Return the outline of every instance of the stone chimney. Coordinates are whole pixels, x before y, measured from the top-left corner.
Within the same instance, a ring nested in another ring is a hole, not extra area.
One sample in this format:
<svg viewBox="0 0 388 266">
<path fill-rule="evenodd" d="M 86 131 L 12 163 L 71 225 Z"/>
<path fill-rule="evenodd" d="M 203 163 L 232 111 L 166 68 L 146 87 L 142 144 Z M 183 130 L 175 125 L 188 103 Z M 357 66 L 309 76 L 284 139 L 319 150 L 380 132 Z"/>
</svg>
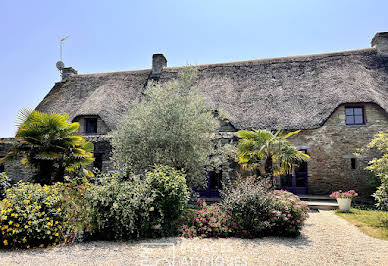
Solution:
<svg viewBox="0 0 388 266">
<path fill-rule="evenodd" d="M 162 72 L 163 68 L 167 66 L 167 60 L 163 54 L 153 54 L 152 59 L 152 72 L 151 70 L 150 78 L 157 80 L 159 79 Z"/>
<path fill-rule="evenodd" d="M 78 74 L 78 73 L 74 68 L 70 67 L 64 67 L 63 69 L 62 67 L 61 74 L 62 78 L 62 82 L 67 81 L 70 77 Z"/>
<path fill-rule="evenodd" d="M 371 42 L 371 46 L 375 48 L 376 48 L 378 54 L 385 58 L 388 58 L 388 32 L 380 32 L 376 33 Z"/>
</svg>

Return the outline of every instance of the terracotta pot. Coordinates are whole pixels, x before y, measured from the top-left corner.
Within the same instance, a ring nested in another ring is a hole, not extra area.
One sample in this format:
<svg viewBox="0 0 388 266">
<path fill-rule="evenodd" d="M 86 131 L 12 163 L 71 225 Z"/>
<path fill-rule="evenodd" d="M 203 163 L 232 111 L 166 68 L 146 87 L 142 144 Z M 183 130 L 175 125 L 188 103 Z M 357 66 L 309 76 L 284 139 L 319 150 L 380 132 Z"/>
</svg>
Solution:
<svg viewBox="0 0 388 266">
<path fill-rule="evenodd" d="M 343 212 L 348 212 L 350 210 L 351 204 L 352 199 L 350 198 L 337 198 L 338 206 L 339 204 L 339 209 Z"/>
</svg>

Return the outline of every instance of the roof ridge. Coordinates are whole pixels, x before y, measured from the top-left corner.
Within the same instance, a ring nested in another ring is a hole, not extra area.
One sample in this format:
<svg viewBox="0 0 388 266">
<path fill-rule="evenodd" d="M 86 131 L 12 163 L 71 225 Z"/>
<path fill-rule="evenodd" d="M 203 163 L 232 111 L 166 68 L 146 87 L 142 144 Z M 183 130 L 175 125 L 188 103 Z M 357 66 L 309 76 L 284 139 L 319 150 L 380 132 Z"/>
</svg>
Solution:
<svg viewBox="0 0 388 266">
<path fill-rule="evenodd" d="M 320 57 L 324 58 L 328 57 L 350 55 L 355 53 L 359 53 L 376 50 L 373 48 L 363 48 L 361 49 L 357 49 L 340 51 L 323 53 L 313 54 L 300 55 L 292 56 L 278 57 L 264 58 L 249 60 L 245 60 L 228 62 L 212 63 L 208 64 L 192 65 L 195 67 L 205 67 L 209 66 L 228 65 L 232 65 L 248 63 L 252 63 L 269 61 L 274 63 L 278 61 L 281 62 L 292 59 L 302 59 L 300 60 L 294 60 L 294 62 L 298 62 L 307 61 Z M 167 67 L 162 70 L 168 69 L 170 70 L 183 68 L 188 66 L 178 66 L 174 67 Z"/>
<path fill-rule="evenodd" d="M 324 57 L 340 56 L 347 55 L 375 50 L 375 48 L 363 48 L 361 49 L 357 49 L 340 51 L 323 53 L 291 56 L 279 57 L 262 58 L 258 59 L 246 60 L 226 62 L 214 63 L 194 65 L 192 66 L 196 67 L 201 68 L 209 66 L 224 66 L 240 64 L 249 63 L 257 63 L 266 62 L 266 61 L 275 63 L 276 62 L 282 62 L 286 60 L 294 60 L 294 62 L 307 61 L 321 57 L 326 58 Z M 150 67 L 149 69 L 132 70 L 128 70 L 109 72 L 89 73 L 74 75 L 77 76 L 93 76 L 102 75 L 132 73 L 139 73 L 152 71 Z M 181 69 L 189 66 L 185 66 L 178 66 L 166 67 L 162 70 L 170 70 Z"/>
</svg>

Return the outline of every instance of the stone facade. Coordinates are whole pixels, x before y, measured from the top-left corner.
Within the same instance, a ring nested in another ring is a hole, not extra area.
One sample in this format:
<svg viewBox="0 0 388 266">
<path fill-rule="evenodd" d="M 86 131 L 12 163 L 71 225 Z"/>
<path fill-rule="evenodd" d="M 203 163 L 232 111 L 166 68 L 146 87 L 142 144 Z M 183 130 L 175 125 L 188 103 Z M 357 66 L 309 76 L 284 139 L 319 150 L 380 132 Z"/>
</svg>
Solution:
<svg viewBox="0 0 388 266">
<path fill-rule="evenodd" d="M 372 104 L 359 104 L 364 107 L 365 119 L 365 125 L 346 125 L 345 120 L 345 105 L 338 107 L 329 118 L 322 127 L 311 130 L 303 130 L 297 135 L 293 137 L 289 140 L 299 148 L 307 149 L 307 153 L 311 158 L 308 164 L 308 194 L 327 194 L 335 190 L 340 190 L 354 189 L 365 196 L 370 195 L 371 191 L 367 183 L 367 177 L 371 174 L 364 169 L 368 162 L 372 158 L 357 158 L 354 154 L 358 148 L 365 146 L 373 137 L 377 132 L 388 128 L 388 117 L 385 111 L 376 105 Z M 352 169 L 351 161 L 354 157 L 356 169 Z"/>
<path fill-rule="evenodd" d="M 29 180 L 33 174 L 33 169 L 27 166 L 22 164 L 20 161 L 21 158 L 17 159 L 19 160 L 8 161 L 3 164 L 3 166 L 4 170 L 11 179 L 13 182 L 17 182 L 20 180 Z M 0 138 L 0 158 L 5 157 L 11 148 L 12 146 L 12 142 L 15 141 L 11 138 Z"/>
</svg>

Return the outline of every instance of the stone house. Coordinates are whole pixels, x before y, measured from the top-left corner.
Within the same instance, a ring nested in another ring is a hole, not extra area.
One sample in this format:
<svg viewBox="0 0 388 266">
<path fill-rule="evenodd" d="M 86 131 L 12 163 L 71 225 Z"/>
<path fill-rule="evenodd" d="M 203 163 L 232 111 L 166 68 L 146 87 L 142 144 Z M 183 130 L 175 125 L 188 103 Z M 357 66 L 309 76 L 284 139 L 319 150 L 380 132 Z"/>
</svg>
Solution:
<svg viewBox="0 0 388 266">
<path fill-rule="evenodd" d="M 299 148 L 311 156 L 311 161 L 297 168 L 294 175 L 279 177 L 278 186 L 300 194 L 327 194 L 336 189 L 355 189 L 366 195 L 370 193 L 367 183 L 368 174 L 364 169 L 366 162 L 352 155 L 356 150 L 369 142 L 376 132 L 388 128 L 388 33 L 376 33 L 372 41 L 372 48 L 331 53 L 202 65 L 198 66 L 199 76 L 196 82 L 205 97 L 210 108 L 214 110 L 225 110 L 230 116 L 229 121 L 223 121 L 219 131 L 220 138 L 225 142 L 230 142 L 236 139 L 235 134 L 236 130 L 257 128 L 295 130 L 303 130 L 290 140 Z M 71 119 L 80 123 L 80 133 L 95 144 L 95 166 L 103 170 L 111 169 L 110 157 L 111 149 L 108 133 L 118 125 L 122 116 L 136 99 L 143 97 L 142 93 L 149 79 L 163 82 L 176 78 L 178 71 L 183 67 L 167 67 L 167 59 L 161 54 L 154 54 L 152 60 L 152 69 L 109 73 L 79 74 L 71 67 L 62 68 L 62 80 L 56 84 L 35 109 L 45 112 L 69 113 Z M 221 176 L 211 172 L 207 197 L 217 190 Z M 7 149 L 4 145 L 0 148 L 0 156 L 4 155 Z M 6 166 L 5 170 L 13 174 L 13 165 Z"/>
</svg>

